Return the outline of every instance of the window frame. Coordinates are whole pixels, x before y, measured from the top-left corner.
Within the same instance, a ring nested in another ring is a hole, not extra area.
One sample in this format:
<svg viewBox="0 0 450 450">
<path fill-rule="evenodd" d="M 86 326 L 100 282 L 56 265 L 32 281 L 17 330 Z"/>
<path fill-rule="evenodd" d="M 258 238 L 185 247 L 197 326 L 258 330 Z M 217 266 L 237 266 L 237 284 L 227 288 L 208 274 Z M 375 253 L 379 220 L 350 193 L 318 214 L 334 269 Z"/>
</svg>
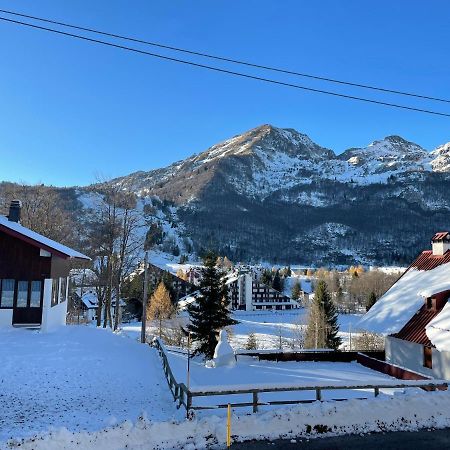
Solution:
<svg viewBox="0 0 450 450">
<path fill-rule="evenodd" d="M 30 291 L 29 298 L 29 307 L 32 308 L 38 308 L 42 307 L 43 293 L 43 284 L 42 280 L 32 280 L 31 279 L 30 284 L 29 293 Z M 33 291 L 33 283 L 39 283 L 39 305 L 37 306 L 33 306 L 32 303 L 32 293 L 37 291 Z"/>
<path fill-rule="evenodd" d="M 16 280 L 14 279 L 8 278 L 6 279 L 1 279 L 0 282 L 0 309 L 13 309 L 14 307 L 16 291 Z M 7 281 L 12 281 L 13 283 L 13 289 L 12 302 L 11 306 L 3 306 L 3 296 L 4 282 Z"/>
<path fill-rule="evenodd" d="M 53 278 L 52 281 L 51 303 L 51 307 L 57 306 L 59 301 L 60 282 L 59 278 Z M 56 292 L 56 296 L 55 294 Z"/>
<path fill-rule="evenodd" d="M 23 308 L 27 308 L 29 307 L 30 293 L 30 284 L 28 280 L 17 280 L 16 293 L 16 300 L 15 307 L 23 309 Z M 25 292 L 25 304 L 23 305 L 19 305 L 19 294 Z M 26 290 L 19 290 L 19 288 L 21 284 L 26 284 Z"/>
</svg>

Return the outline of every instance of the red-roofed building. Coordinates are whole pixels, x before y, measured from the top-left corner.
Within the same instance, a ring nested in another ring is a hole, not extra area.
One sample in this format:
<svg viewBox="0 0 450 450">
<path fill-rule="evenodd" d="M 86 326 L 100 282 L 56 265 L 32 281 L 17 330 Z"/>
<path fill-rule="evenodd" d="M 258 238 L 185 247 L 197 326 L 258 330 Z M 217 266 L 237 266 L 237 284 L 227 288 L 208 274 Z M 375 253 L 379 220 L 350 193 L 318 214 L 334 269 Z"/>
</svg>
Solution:
<svg viewBox="0 0 450 450">
<path fill-rule="evenodd" d="M 44 331 L 66 323 L 69 264 L 69 259 L 89 260 L 90 258 L 72 249 L 45 237 L 21 225 L 20 220 L 21 205 L 20 201 L 12 201 L 8 217 L 0 216 L 0 327 L 21 326 L 28 326 L 39 327 Z"/>
<path fill-rule="evenodd" d="M 431 241 L 432 250 L 423 251 L 412 263 L 406 271 L 369 311 L 360 322 L 360 327 L 386 336 L 386 358 L 388 362 L 430 376 L 441 378 L 450 378 L 450 232 L 439 232 L 434 235 Z"/>
</svg>

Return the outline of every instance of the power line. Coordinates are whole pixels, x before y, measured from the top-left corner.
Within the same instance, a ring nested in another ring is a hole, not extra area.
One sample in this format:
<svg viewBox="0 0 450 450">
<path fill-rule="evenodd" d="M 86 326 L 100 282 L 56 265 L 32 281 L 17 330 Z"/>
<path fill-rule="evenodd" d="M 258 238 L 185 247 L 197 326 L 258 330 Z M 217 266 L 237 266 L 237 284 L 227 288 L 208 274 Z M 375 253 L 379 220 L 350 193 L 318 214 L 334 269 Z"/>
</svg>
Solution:
<svg viewBox="0 0 450 450">
<path fill-rule="evenodd" d="M 293 88 L 311 92 L 320 93 L 333 96 L 390 107 L 413 111 L 446 117 L 450 117 L 450 114 L 441 112 L 418 108 L 370 99 L 318 89 L 308 87 L 257 76 L 216 67 L 166 56 L 134 48 L 83 36 L 37 25 L 0 17 L 0 20 L 32 28 L 46 31 L 78 39 L 125 50 L 165 60 L 205 69 L 217 72 L 260 81 L 264 82 Z"/>
<path fill-rule="evenodd" d="M 402 91 L 364 84 L 335 79 L 321 76 L 304 73 L 281 68 L 253 63 L 221 56 L 213 55 L 205 53 L 154 42 L 94 29 L 75 25 L 25 14 L 19 13 L 13 11 L 0 9 L 0 12 L 12 15 L 26 18 L 93 33 L 106 36 L 120 39 L 183 53 L 241 65 L 270 71 L 333 83 L 393 94 L 406 96 L 446 103 L 450 103 L 450 100 L 410 92 Z"/>
</svg>

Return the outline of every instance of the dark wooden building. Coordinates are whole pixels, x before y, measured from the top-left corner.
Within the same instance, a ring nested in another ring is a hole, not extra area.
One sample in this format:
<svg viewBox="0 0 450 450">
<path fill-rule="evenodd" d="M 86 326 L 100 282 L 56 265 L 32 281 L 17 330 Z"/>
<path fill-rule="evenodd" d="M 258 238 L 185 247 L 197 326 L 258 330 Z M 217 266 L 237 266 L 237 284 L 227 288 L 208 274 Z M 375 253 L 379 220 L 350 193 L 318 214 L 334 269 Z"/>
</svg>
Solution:
<svg viewBox="0 0 450 450">
<path fill-rule="evenodd" d="M 0 216 L 0 327 L 17 326 L 39 326 L 45 331 L 55 326 L 65 324 L 67 309 L 67 298 L 69 267 L 70 258 L 89 260 L 87 256 L 34 232 L 20 224 L 20 213 L 21 205 L 20 201 L 12 201 L 8 217 Z"/>
</svg>

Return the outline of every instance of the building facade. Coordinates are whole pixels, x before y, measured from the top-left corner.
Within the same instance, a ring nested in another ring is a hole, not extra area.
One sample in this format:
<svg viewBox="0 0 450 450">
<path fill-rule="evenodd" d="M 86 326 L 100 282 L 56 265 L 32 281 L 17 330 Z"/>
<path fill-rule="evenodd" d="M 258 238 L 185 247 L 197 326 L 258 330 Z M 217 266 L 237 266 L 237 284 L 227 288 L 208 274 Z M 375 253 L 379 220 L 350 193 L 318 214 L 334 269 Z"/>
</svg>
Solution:
<svg viewBox="0 0 450 450">
<path fill-rule="evenodd" d="M 245 273 L 240 273 L 231 277 L 227 282 L 228 288 L 228 294 L 232 310 L 239 310 L 254 311 L 259 310 L 287 310 L 296 309 L 300 307 L 299 303 L 286 296 L 282 293 L 256 280 L 250 272 Z"/>
<path fill-rule="evenodd" d="M 66 323 L 69 265 L 70 259 L 89 260 L 87 256 L 36 233 L 20 224 L 20 215 L 21 205 L 20 201 L 12 201 L 8 217 L 0 216 L 0 327 L 23 326 L 40 327 L 44 332 Z"/>
</svg>

